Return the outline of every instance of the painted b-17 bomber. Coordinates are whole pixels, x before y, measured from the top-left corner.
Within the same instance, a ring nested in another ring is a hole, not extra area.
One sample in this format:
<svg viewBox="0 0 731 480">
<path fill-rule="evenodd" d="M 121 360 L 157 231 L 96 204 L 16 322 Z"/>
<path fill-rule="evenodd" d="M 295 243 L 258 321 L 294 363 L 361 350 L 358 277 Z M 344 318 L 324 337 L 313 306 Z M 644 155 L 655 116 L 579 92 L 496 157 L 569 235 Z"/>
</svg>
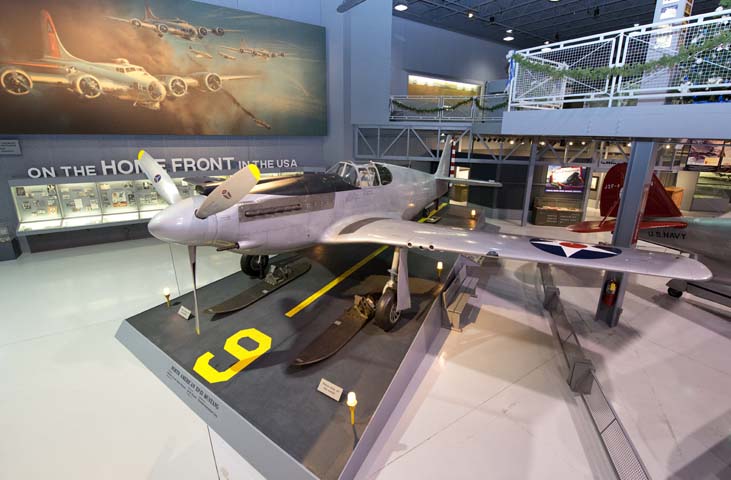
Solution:
<svg viewBox="0 0 731 480">
<path fill-rule="evenodd" d="M 249 55 L 255 57 L 260 57 L 266 59 L 281 57 L 285 57 L 285 52 L 273 52 L 269 50 L 265 49 L 255 48 L 247 46 L 246 42 L 242 39 L 239 47 L 237 48 L 227 46 L 223 45 L 220 48 L 228 50 L 233 52 L 237 52 L 243 55 Z"/>
<path fill-rule="evenodd" d="M 217 185 L 202 184 L 204 194 L 182 199 L 172 179 L 151 156 L 142 151 L 139 156 L 140 166 L 159 194 L 171 205 L 151 219 L 148 228 L 152 235 L 163 241 L 187 245 L 194 277 L 194 293 L 197 323 L 197 299 L 195 292 L 195 260 L 197 246 L 209 246 L 242 254 L 242 270 L 252 275 L 259 275 L 266 267 L 269 255 L 300 250 L 319 244 L 337 245 L 359 243 L 395 246 L 390 276 L 376 305 L 374 322 L 388 331 L 398 322 L 401 312 L 411 307 L 407 255 L 409 249 L 452 252 L 480 257 L 502 258 L 686 279 L 708 280 L 712 273 L 699 262 L 682 256 L 597 245 L 591 245 L 485 232 L 411 221 L 422 211 L 446 194 L 450 184 L 499 187 L 499 183 L 450 177 L 450 148 L 444 148 L 436 173 L 429 174 L 404 167 L 374 162 L 363 164 L 340 162 L 324 173 L 307 173 L 297 176 L 259 180 L 259 171 L 253 163 Z"/>
<path fill-rule="evenodd" d="M 219 26 L 211 27 L 199 25 L 194 25 L 187 21 L 180 18 L 167 19 L 160 18 L 154 14 L 149 4 L 146 1 L 145 10 L 145 14 L 143 18 L 132 18 L 128 19 L 110 16 L 106 18 L 113 20 L 128 23 L 135 28 L 151 30 L 155 32 L 161 37 L 168 35 L 173 35 L 182 39 L 191 41 L 205 38 L 210 33 L 217 36 L 222 36 L 227 32 L 235 32 L 240 30 L 225 29 Z"/>
<path fill-rule="evenodd" d="M 41 32 L 43 43 L 43 58 L 31 61 L 0 60 L 0 85 L 6 93 L 17 96 L 27 95 L 38 85 L 67 89 L 88 100 L 96 99 L 106 94 L 121 100 L 130 101 L 135 105 L 157 110 L 166 98 L 181 98 L 193 89 L 203 92 L 213 93 L 221 90 L 225 81 L 256 78 L 251 75 L 221 75 L 211 72 L 200 72 L 183 75 L 166 74 L 162 75 L 152 75 L 143 67 L 132 64 L 124 58 L 115 59 L 109 63 L 92 62 L 78 58 L 69 53 L 62 44 L 51 16 L 47 11 L 43 10 L 41 14 Z"/>
</svg>

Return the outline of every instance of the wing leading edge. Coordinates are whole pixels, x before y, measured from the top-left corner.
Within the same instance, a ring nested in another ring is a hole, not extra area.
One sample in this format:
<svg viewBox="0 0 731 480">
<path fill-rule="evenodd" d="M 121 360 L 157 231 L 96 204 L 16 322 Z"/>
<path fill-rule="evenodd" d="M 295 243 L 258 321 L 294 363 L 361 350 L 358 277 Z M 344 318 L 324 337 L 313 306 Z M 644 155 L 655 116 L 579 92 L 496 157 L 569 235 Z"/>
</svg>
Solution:
<svg viewBox="0 0 731 480">
<path fill-rule="evenodd" d="M 324 244 L 372 243 L 436 251 L 445 251 L 478 256 L 487 256 L 517 260 L 648 275 L 699 281 L 710 279 L 712 275 L 709 269 L 698 261 L 678 255 L 557 240 L 482 232 L 395 219 L 375 219 L 360 218 L 338 223 L 326 231 L 321 239 Z"/>
</svg>

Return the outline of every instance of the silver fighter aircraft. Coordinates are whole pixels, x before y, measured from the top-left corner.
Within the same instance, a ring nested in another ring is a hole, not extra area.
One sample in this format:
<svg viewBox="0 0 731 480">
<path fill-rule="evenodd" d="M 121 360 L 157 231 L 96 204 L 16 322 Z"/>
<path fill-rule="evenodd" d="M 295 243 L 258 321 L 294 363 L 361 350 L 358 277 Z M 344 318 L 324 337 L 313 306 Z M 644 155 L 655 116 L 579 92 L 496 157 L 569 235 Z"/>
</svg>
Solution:
<svg viewBox="0 0 731 480">
<path fill-rule="evenodd" d="M 711 281 L 702 282 L 680 279 L 672 279 L 668 284 L 668 295 L 678 298 L 686 291 L 731 307 L 731 213 L 718 217 L 685 217 L 674 203 L 658 178 L 654 174 L 645 209 L 640 224 L 638 238 L 651 243 L 689 253 L 709 268 L 714 275 Z M 619 204 L 619 193 L 624 183 L 627 164 L 618 164 L 611 168 L 605 177 L 600 198 L 600 213 L 605 219 L 601 221 L 585 222 L 567 227 L 571 230 L 578 232 L 614 231 L 615 220 L 609 220 L 610 217 L 616 217 Z"/>
<path fill-rule="evenodd" d="M 141 66 L 130 64 L 128 60 L 121 58 L 116 59 L 109 63 L 91 62 L 76 57 L 69 53 L 61 42 L 51 15 L 44 9 L 41 13 L 41 32 L 43 43 L 43 58 L 31 61 L 0 60 L 0 85 L 6 93 L 17 96 L 28 95 L 35 86 L 40 84 L 55 88 L 62 87 L 75 93 L 84 99 L 94 99 L 107 95 L 154 110 L 159 109 L 162 102 L 167 98 L 180 98 L 193 89 L 203 92 L 216 92 L 222 89 L 224 81 L 255 78 L 249 75 L 221 75 L 210 72 L 201 72 L 184 75 L 151 75 Z"/>
<path fill-rule="evenodd" d="M 391 275 L 377 304 L 375 322 L 387 331 L 394 326 L 403 310 L 410 308 L 410 295 L 408 288 L 407 252 L 411 249 L 454 252 L 474 256 L 493 257 L 696 280 L 707 280 L 711 275 L 710 271 L 697 261 L 681 256 L 613 247 L 482 232 L 411 221 L 425 209 L 447 193 L 450 183 L 498 187 L 498 183 L 450 177 L 450 149 L 445 147 L 435 175 L 403 167 L 374 162 L 363 164 L 340 162 L 325 172 L 259 180 L 259 171 L 252 163 L 202 195 L 182 199 L 169 176 L 153 158 L 142 150 L 139 156 L 140 166 L 159 193 L 171 205 L 149 221 L 149 232 L 160 240 L 188 245 L 192 268 L 195 273 L 195 250 L 197 246 L 211 246 L 243 254 L 242 267 L 247 273 L 256 274 L 267 265 L 268 255 L 299 250 L 319 244 L 371 243 L 395 247 Z"/>
<path fill-rule="evenodd" d="M 150 30 L 156 32 L 160 38 L 167 34 L 191 41 L 204 38 L 210 33 L 218 36 L 222 36 L 227 32 L 237 32 L 240 30 L 225 29 L 219 26 L 214 27 L 194 25 L 185 20 L 179 18 L 169 19 L 163 19 L 156 16 L 153 12 L 148 2 L 145 2 L 145 15 L 142 19 L 138 18 L 134 18 L 128 19 L 110 16 L 106 17 L 111 20 L 127 23 L 136 28 Z"/>
</svg>

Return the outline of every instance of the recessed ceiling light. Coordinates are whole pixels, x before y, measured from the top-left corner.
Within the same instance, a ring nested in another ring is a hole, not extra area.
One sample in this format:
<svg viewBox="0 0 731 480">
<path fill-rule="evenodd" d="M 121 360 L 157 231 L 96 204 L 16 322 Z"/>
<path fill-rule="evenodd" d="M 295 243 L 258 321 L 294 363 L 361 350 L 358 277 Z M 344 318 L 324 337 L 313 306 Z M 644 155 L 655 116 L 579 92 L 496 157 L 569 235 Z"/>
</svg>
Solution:
<svg viewBox="0 0 731 480">
<path fill-rule="evenodd" d="M 406 10 L 408 9 L 408 5 L 404 2 L 400 1 L 394 4 L 394 9 L 401 12 Z"/>
<path fill-rule="evenodd" d="M 545 42 L 544 40 L 544 45 L 548 45 L 550 43 L 547 39 Z"/>
<path fill-rule="evenodd" d="M 634 27 L 639 27 L 640 25 L 640 23 L 634 23 Z"/>
<path fill-rule="evenodd" d="M 506 30 L 506 33 L 510 34 L 513 33 L 513 29 L 510 29 Z"/>
<path fill-rule="evenodd" d="M 560 1 L 561 0 L 549 0 L 549 2 L 551 2 L 556 3 Z"/>
<path fill-rule="evenodd" d="M 471 19 L 475 16 L 475 13 L 472 11 L 468 11 L 467 13 L 467 17 Z"/>
<path fill-rule="evenodd" d="M 510 41 L 514 40 L 514 37 L 510 35 L 508 35 L 503 38 L 503 41 Z"/>
</svg>

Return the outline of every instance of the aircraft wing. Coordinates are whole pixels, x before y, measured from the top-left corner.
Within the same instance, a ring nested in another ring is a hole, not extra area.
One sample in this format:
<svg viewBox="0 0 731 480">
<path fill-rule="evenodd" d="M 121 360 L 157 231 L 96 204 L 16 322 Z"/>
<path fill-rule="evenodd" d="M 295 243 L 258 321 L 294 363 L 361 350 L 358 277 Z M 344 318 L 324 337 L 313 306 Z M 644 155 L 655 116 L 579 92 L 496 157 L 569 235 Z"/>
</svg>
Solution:
<svg viewBox="0 0 731 480">
<path fill-rule="evenodd" d="M 106 16 L 107 19 L 120 22 L 126 23 L 152 30 L 157 30 L 157 27 L 153 24 L 139 20 L 136 21 L 140 23 L 137 25 L 135 25 L 131 19 L 128 19 L 110 16 Z"/>
<path fill-rule="evenodd" d="M 221 79 L 225 81 L 236 80 L 249 79 L 258 78 L 258 75 L 220 75 Z"/>
<path fill-rule="evenodd" d="M 482 232 L 455 227 L 442 226 L 388 218 L 374 218 L 354 217 L 337 223 L 324 232 L 321 242 L 331 244 L 370 243 L 437 251 L 444 251 L 476 256 L 483 256 L 603 270 L 641 274 L 699 281 L 709 279 L 712 275 L 709 269 L 699 262 L 683 256 L 654 252 L 531 237 Z"/>
<path fill-rule="evenodd" d="M 491 180 L 485 181 L 481 180 L 458 178 L 454 177 L 438 176 L 437 180 L 447 181 L 454 184 L 470 186 L 495 187 L 502 187 L 502 183 Z"/>
</svg>

